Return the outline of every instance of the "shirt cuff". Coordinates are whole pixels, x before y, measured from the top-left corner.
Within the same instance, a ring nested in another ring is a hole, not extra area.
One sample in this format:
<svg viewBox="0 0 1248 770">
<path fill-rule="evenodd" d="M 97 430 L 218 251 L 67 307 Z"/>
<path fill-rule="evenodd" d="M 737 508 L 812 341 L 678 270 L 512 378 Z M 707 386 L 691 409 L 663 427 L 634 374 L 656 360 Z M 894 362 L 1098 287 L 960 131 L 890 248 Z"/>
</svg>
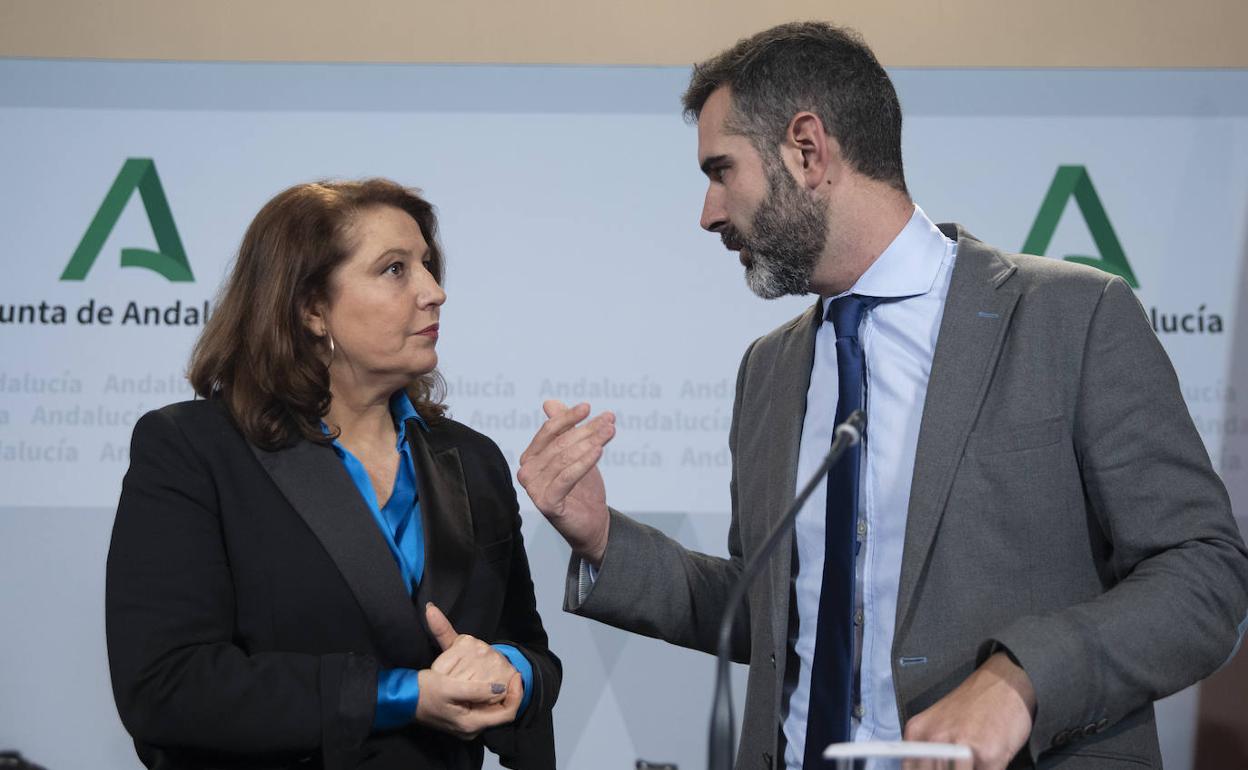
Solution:
<svg viewBox="0 0 1248 770">
<path fill-rule="evenodd" d="M 377 701 L 373 724 L 374 730 L 388 730 L 405 726 L 414 719 L 419 696 L 418 671 L 410 669 L 381 669 L 378 674 Z"/>
<path fill-rule="evenodd" d="M 533 674 L 532 665 L 518 649 L 511 645 L 500 644 L 491 646 L 505 656 L 522 677 L 523 689 L 523 697 L 516 716 L 523 714 L 532 697 L 532 682 Z"/>
<path fill-rule="evenodd" d="M 578 606 L 584 603 L 595 583 L 598 573 L 598 569 L 584 559 L 581 559 L 579 565 L 577 587 L 577 602 Z"/>
</svg>

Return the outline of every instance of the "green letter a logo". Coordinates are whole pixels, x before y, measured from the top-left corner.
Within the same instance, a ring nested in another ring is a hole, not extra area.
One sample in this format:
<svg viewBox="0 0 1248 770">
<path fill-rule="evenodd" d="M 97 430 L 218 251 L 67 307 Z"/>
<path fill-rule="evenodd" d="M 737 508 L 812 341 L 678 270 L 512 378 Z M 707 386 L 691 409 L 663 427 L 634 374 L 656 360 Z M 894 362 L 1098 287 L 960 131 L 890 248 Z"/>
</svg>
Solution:
<svg viewBox="0 0 1248 770">
<path fill-rule="evenodd" d="M 1138 289 L 1139 285 L 1128 262 L 1099 197 L 1084 166 L 1060 166 L 1021 251 L 1029 254 L 1044 255 L 1056 230 L 1068 200 L 1073 196 L 1100 253 L 1100 258 L 1077 255 L 1066 256 L 1064 260 L 1092 266 L 1121 277 L 1133 288 Z"/>
<path fill-rule="evenodd" d="M 121 253 L 121 266 L 126 267 L 142 267 L 155 271 L 171 281 L 191 282 L 194 278 L 153 161 L 147 158 L 131 158 L 126 161 L 61 276 L 62 281 L 84 279 L 116 224 L 133 192 L 137 187 L 152 228 L 159 251 L 123 247 Z"/>
</svg>

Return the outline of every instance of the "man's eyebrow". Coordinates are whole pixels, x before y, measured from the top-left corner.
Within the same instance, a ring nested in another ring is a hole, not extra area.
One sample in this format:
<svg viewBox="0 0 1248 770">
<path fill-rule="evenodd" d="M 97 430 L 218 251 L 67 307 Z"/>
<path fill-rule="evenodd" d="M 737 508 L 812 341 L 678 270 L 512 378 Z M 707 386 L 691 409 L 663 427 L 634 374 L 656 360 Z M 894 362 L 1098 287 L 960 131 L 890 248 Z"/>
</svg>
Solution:
<svg viewBox="0 0 1248 770">
<path fill-rule="evenodd" d="M 708 157 L 700 165 L 701 170 L 705 175 L 710 176 L 711 172 L 716 168 L 725 165 L 729 162 L 728 156 L 722 154 Z"/>
</svg>

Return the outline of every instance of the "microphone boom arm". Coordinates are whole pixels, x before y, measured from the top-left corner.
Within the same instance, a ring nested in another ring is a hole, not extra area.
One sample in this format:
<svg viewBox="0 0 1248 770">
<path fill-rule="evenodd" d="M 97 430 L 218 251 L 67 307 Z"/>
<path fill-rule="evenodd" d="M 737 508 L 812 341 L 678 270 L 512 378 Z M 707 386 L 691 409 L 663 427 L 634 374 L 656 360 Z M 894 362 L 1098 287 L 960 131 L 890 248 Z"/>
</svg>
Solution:
<svg viewBox="0 0 1248 770">
<path fill-rule="evenodd" d="M 812 475 L 783 516 L 768 534 L 760 548 L 744 567 L 740 576 L 730 592 L 719 630 L 716 679 L 708 741 L 708 770 L 731 770 L 735 737 L 729 668 L 731 648 L 731 632 L 738 609 L 749 587 L 782 538 L 792 527 L 798 513 L 820 482 L 826 478 L 830 469 L 848 449 L 861 441 L 865 427 L 866 418 L 863 410 L 856 410 L 846 420 L 835 428 L 834 439 L 827 455 L 817 471 Z"/>
</svg>

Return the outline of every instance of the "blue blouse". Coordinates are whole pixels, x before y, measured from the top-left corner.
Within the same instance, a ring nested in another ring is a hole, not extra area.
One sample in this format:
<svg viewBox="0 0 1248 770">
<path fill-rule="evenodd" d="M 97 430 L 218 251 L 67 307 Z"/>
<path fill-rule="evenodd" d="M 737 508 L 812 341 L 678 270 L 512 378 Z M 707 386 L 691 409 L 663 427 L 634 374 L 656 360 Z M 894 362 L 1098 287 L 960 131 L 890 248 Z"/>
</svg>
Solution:
<svg viewBox="0 0 1248 770">
<path fill-rule="evenodd" d="M 368 474 L 362 463 L 335 439 L 333 448 L 371 511 L 400 570 L 409 595 L 414 595 L 423 575 L 425 547 L 416 474 L 406 433 L 408 422 L 413 419 L 423 430 L 429 431 L 428 426 L 416 411 L 403 390 L 391 396 L 390 407 L 397 431 L 396 447 L 400 460 L 390 498 L 384 507 L 379 506 Z M 381 730 L 401 727 L 411 722 L 419 699 L 418 671 L 411 669 L 381 669 L 378 677 L 376 710 L 373 722 L 374 729 Z M 532 666 L 518 649 L 510 645 L 492 645 L 505 656 L 522 676 L 524 691 L 519 713 L 523 713 L 531 698 Z"/>
</svg>

